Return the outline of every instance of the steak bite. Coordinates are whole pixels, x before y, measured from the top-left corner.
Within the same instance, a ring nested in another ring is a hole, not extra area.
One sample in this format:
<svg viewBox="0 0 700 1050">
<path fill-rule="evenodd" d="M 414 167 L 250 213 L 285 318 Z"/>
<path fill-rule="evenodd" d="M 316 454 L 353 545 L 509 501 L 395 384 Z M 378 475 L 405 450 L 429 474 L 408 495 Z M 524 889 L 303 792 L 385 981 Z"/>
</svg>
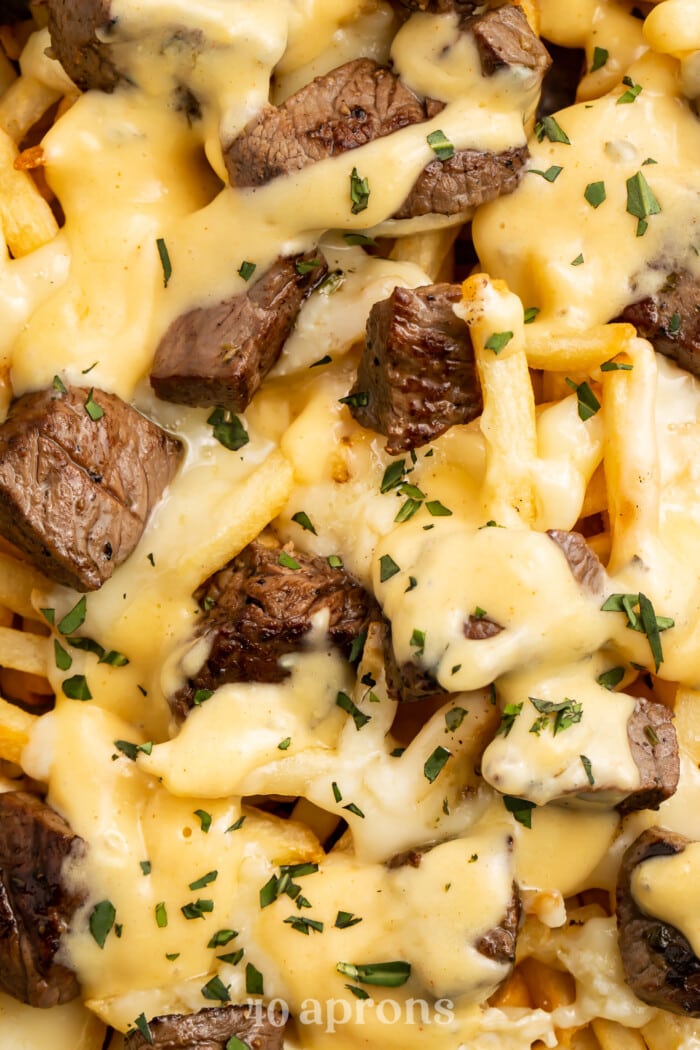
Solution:
<svg viewBox="0 0 700 1050">
<path fill-rule="evenodd" d="M 419 176 L 405 201 L 393 215 L 394 219 L 404 219 L 427 214 L 456 215 L 512 192 L 516 189 L 525 170 L 525 165 L 529 157 L 529 149 L 523 145 L 495 153 L 485 150 L 466 149 L 455 152 L 452 157 L 444 161 L 437 159 L 429 163 Z"/>
<path fill-rule="evenodd" d="M 150 1047 L 160 1050 L 224 1050 L 233 1043 L 232 1036 L 253 1050 L 283 1050 L 285 1019 L 280 1011 L 258 1010 L 249 1006 L 232 1005 L 212 1008 L 205 1008 L 192 1015 L 175 1014 L 156 1017 L 147 1023 L 151 1037 L 150 1042 L 139 1029 L 131 1030 L 125 1038 L 125 1050 L 146 1050 Z"/>
<path fill-rule="evenodd" d="M 198 690 L 213 691 L 225 683 L 236 682 L 279 683 L 291 673 L 280 661 L 280 657 L 304 650 L 312 631 L 323 631 L 324 637 L 349 658 L 353 643 L 367 626 L 372 601 L 363 587 L 342 569 L 330 568 L 327 559 L 280 547 L 269 547 L 255 540 L 229 563 L 201 586 L 195 596 L 204 614 L 197 635 L 209 642 L 209 654 L 202 667 L 170 701 L 175 714 L 184 716 L 192 705 Z"/>
<path fill-rule="evenodd" d="M 97 590 L 133 551 L 142 534 L 151 511 L 178 468 L 181 450 L 179 442 L 114 394 L 72 386 L 22 395 L 11 407 L 7 420 L 0 428 L 0 533 L 27 554 L 33 563 L 51 579 L 81 591 Z"/>
<path fill-rule="evenodd" d="M 373 305 L 369 315 L 365 345 L 352 391 L 356 403 L 350 406 L 357 423 L 387 436 L 386 450 L 392 455 L 413 449 L 433 440 L 453 425 L 467 423 L 479 416 L 483 407 L 482 397 L 469 330 L 465 322 L 454 313 L 453 306 L 462 300 L 459 285 L 439 284 L 410 289 L 396 287 L 388 299 Z"/>
<path fill-rule="evenodd" d="M 195 406 L 219 406 L 237 412 L 243 411 L 278 358 L 304 301 L 327 273 L 326 260 L 319 251 L 296 256 L 278 259 L 248 290 L 211 307 L 197 308 L 177 318 L 169 327 L 157 348 L 150 378 L 151 385 L 158 397 L 164 400 Z"/>
<path fill-rule="evenodd" d="M 507 3 L 473 16 L 462 23 L 462 28 L 472 33 L 476 42 L 484 75 L 490 76 L 501 69 L 518 66 L 535 71 L 541 79 L 551 64 L 551 59 L 544 45 L 532 29 L 522 8 Z"/>
<path fill-rule="evenodd" d="M 672 714 L 663 704 L 637 697 L 635 708 L 628 724 L 628 738 L 633 759 L 639 770 L 640 784 L 636 790 L 619 804 L 618 808 L 623 814 L 641 809 L 658 809 L 661 803 L 675 793 L 680 775 L 680 764 L 677 737 L 672 721 Z"/>
<path fill-rule="evenodd" d="M 521 911 L 520 899 L 517 886 L 514 881 L 512 897 L 505 914 L 500 924 L 489 931 L 480 939 L 476 946 L 478 951 L 496 963 L 514 965 L 515 959 L 517 937 Z"/>
<path fill-rule="evenodd" d="M 225 151 L 225 161 L 232 185 L 240 187 L 260 186 L 279 176 L 291 173 L 327 157 L 344 153 L 412 124 L 425 121 L 427 116 L 424 104 L 389 70 L 370 59 L 358 58 L 316 78 L 287 99 L 279 108 L 267 107 L 254 117 Z"/>
<path fill-rule="evenodd" d="M 560 548 L 566 558 L 573 576 L 579 584 L 594 593 L 601 593 L 604 587 L 606 576 L 604 567 L 583 536 L 578 532 L 551 529 L 547 530 L 547 534 Z"/>
<path fill-rule="evenodd" d="M 631 323 L 636 327 L 638 334 L 652 343 L 656 351 L 670 358 L 686 370 L 700 376 L 700 281 L 688 272 L 684 271 L 669 275 L 659 292 L 626 307 L 619 320 Z"/>
<path fill-rule="evenodd" d="M 0 989 L 30 1006 L 46 1008 L 65 1003 L 76 997 L 80 990 L 75 974 L 55 959 L 62 935 L 67 929 L 82 898 L 64 887 L 61 880 L 62 865 L 67 858 L 78 858 L 85 849 L 84 841 L 74 834 L 62 818 L 39 798 L 26 792 L 14 791 L 0 794 Z"/>
<path fill-rule="evenodd" d="M 122 76 L 115 65 L 111 46 L 106 41 L 115 23 L 111 13 L 110 0 L 49 0 L 49 29 L 53 53 L 75 84 L 83 90 L 96 89 L 111 92 Z"/>
<path fill-rule="evenodd" d="M 668 856 L 682 852 L 690 842 L 684 836 L 663 828 L 653 827 L 643 832 L 623 854 L 616 891 L 618 940 L 626 981 L 639 999 L 653 1006 L 687 1016 L 700 1016 L 700 962 L 687 939 L 680 930 L 642 911 L 631 892 L 632 877 L 638 865 L 653 857 Z"/>
</svg>

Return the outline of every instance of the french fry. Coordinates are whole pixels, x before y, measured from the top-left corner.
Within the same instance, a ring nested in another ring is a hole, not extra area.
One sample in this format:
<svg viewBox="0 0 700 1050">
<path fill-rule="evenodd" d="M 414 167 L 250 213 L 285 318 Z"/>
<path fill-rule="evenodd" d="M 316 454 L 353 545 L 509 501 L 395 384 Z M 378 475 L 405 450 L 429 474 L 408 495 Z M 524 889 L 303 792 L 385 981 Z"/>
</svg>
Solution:
<svg viewBox="0 0 700 1050">
<path fill-rule="evenodd" d="M 47 669 L 47 638 L 6 627 L 0 627 L 0 666 L 8 667 L 35 675 L 45 676 Z"/>
<path fill-rule="evenodd" d="M 689 754 L 696 765 L 700 765 L 700 692 L 684 687 L 680 687 L 677 692 L 674 707 L 674 723 L 681 748 Z"/>
<path fill-rule="evenodd" d="M 555 1010 L 558 1006 L 571 1004 L 575 999 L 575 985 L 573 977 L 567 973 L 549 966 L 534 957 L 529 957 L 520 964 L 521 972 L 529 991 L 533 1007 L 542 1009 L 548 1012 Z"/>
<path fill-rule="evenodd" d="M 0 758 L 15 763 L 19 764 L 22 751 L 29 741 L 29 737 L 38 718 L 1 698 L 0 699 Z"/>
<path fill-rule="evenodd" d="M 0 604 L 10 609 L 14 612 L 31 620 L 40 621 L 40 616 L 32 604 L 31 599 L 32 591 L 41 591 L 47 588 L 48 582 L 38 571 L 31 566 L 12 557 L 0 550 Z"/>
<path fill-rule="evenodd" d="M 647 1045 L 640 1032 L 635 1029 L 625 1027 L 615 1021 L 599 1018 L 592 1021 L 592 1027 L 602 1050 L 647 1050 Z"/>
<path fill-rule="evenodd" d="M 30 129 L 61 96 L 59 91 L 30 76 L 20 76 L 9 86 L 0 99 L 0 126 L 15 143 L 19 143 Z"/>
<path fill-rule="evenodd" d="M 32 179 L 26 172 L 16 170 L 15 163 L 18 153 L 16 145 L 5 131 L 0 130 L 0 220 L 7 245 L 13 256 L 18 257 L 28 254 L 52 239 L 58 231 L 58 225 L 50 207 L 40 194 Z"/>
<path fill-rule="evenodd" d="M 636 335 L 634 326 L 624 323 L 597 325 L 584 331 L 574 331 L 553 328 L 537 323 L 525 327 L 525 343 L 528 362 L 531 368 L 562 372 L 590 372 L 606 361 L 628 350 L 631 341 Z"/>
<path fill-rule="evenodd" d="M 187 577 L 189 588 L 193 590 L 219 568 L 238 553 L 261 532 L 282 509 L 292 489 L 293 477 L 292 467 L 286 458 L 276 450 L 233 492 L 230 502 L 220 509 L 220 527 L 213 530 L 210 542 L 194 551 L 189 550 L 180 560 L 176 567 L 177 571 Z"/>
<path fill-rule="evenodd" d="M 415 263 L 434 281 L 439 277 L 461 227 L 453 225 L 397 239 L 390 253 L 390 259 Z"/>
<path fill-rule="evenodd" d="M 617 370 L 604 373 L 605 441 L 605 464 L 612 547 L 608 570 L 613 573 L 642 552 L 647 538 L 657 533 L 659 520 L 659 462 L 654 429 L 650 426 L 641 428 L 637 425 L 640 419 L 653 420 L 656 388 L 656 363 L 653 348 L 645 340 L 635 339 L 627 350 L 634 367 L 629 371 Z"/>
<path fill-rule="evenodd" d="M 470 326 L 482 389 L 484 405 L 480 428 L 486 440 L 487 462 L 483 496 L 487 516 L 506 526 L 532 525 L 536 516 L 534 473 L 537 445 L 534 398 L 523 342 L 523 326 L 521 301 L 499 281 L 492 282 L 485 274 L 469 277 L 463 284 L 463 299 L 460 312 Z M 497 336 L 507 338 L 503 348 L 490 348 L 489 344 Z"/>
<path fill-rule="evenodd" d="M 516 967 L 508 978 L 489 999 L 489 1004 L 494 1007 L 502 1009 L 511 1008 L 532 1008 L 532 1002 L 528 986 L 522 973 L 520 967 Z"/>
</svg>

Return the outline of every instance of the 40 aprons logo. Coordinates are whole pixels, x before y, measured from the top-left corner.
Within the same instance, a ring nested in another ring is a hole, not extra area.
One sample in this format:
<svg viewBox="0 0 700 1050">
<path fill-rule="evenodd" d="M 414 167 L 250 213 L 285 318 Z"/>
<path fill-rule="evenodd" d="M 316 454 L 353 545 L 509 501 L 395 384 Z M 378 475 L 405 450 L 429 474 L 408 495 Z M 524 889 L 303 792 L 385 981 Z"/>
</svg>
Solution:
<svg viewBox="0 0 700 1050">
<path fill-rule="evenodd" d="M 323 1000 L 308 998 L 303 1000 L 295 1017 L 297 1024 L 306 1027 L 312 1026 L 329 1034 L 346 1025 L 361 1025 L 372 1022 L 384 1025 L 439 1025 L 446 1026 L 455 1021 L 454 1004 L 449 998 L 432 1001 L 411 998 L 404 1000 L 389 998 L 376 999 L 369 997 L 351 1000 L 334 998 Z M 275 1027 L 284 1027 L 290 1015 L 289 1004 L 280 997 L 265 1003 L 258 1000 L 245 1003 L 255 1016 L 256 1023 L 266 1022 Z"/>
</svg>

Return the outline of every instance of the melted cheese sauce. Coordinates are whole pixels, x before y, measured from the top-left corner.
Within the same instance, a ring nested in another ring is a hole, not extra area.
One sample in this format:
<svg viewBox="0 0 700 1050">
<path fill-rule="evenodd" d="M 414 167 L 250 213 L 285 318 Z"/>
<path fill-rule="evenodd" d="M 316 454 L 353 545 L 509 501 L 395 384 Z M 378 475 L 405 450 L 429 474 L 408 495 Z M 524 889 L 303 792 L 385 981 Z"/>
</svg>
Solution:
<svg viewBox="0 0 700 1050">
<path fill-rule="evenodd" d="M 606 409 L 583 421 L 571 391 L 537 408 L 530 454 L 512 449 L 533 495 L 533 521 L 522 523 L 517 507 L 494 498 L 489 425 L 455 427 L 405 461 L 406 480 L 452 513 L 434 518 L 425 504 L 409 522 L 395 523 L 404 495 L 380 490 L 388 458 L 382 437 L 359 427 L 339 401 L 351 386 L 367 313 L 396 286 L 429 283 L 418 265 L 371 257 L 337 231 L 412 232 L 389 219 L 433 155 L 425 136 L 440 128 L 455 147 L 499 150 L 523 144 L 536 99 L 531 78 L 520 70 L 482 77 L 473 44 L 451 17 L 416 13 L 401 26 L 388 3 L 309 0 L 228 3 L 115 0 L 115 53 L 138 88 L 82 95 L 43 139 L 46 173 L 67 218 L 56 239 L 28 257 L 0 262 L 0 365 L 10 368 L 15 394 L 47 386 L 54 376 L 115 391 L 184 440 L 185 465 L 152 516 L 136 552 L 88 602 L 83 633 L 129 657 L 118 669 L 75 650 L 71 673 L 86 674 L 94 700 L 84 705 L 61 696 L 62 672 L 51 668 L 58 703 L 39 723 L 21 762 L 28 773 L 47 783 L 49 801 L 90 844 L 87 859 L 64 874 L 88 894 L 61 951 L 78 973 L 91 1011 L 123 1033 L 138 1016 L 201 1010 L 206 982 L 219 975 L 234 1002 L 246 1000 L 246 966 L 263 974 L 265 1000 L 284 999 L 297 1021 L 302 1046 L 351 1050 L 372 1046 L 518 1050 L 601 1015 L 638 1028 L 656 1016 L 626 989 L 615 945 L 614 920 L 600 917 L 569 929 L 563 899 L 591 887 L 613 885 L 621 844 L 658 815 L 646 813 L 621 821 L 612 805 L 639 784 L 625 735 L 633 697 L 603 689 L 597 677 L 622 661 L 655 670 L 648 639 L 601 605 L 610 594 L 643 592 L 676 625 L 663 633 L 662 678 L 698 687 L 700 388 L 696 380 L 662 359 L 632 373 L 630 402 L 649 410 L 639 442 L 660 486 L 657 518 L 632 557 L 610 565 L 599 595 L 579 587 L 561 550 L 543 532 L 575 527 L 611 440 Z M 578 103 L 556 116 L 571 143 L 530 140 L 530 170 L 515 193 L 477 211 L 472 229 L 482 266 L 521 298 L 487 296 L 472 330 L 482 349 L 489 334 L 514 329 L 502 362 L 553 332 L 578 332 L 614 318 L 629 299 L 657 289 L 672 268 L 699 274 L 696 173 L 700 165 L 698 122 L 686 100 L 700 38 L 694 4 L 663 0 L 643 24 L 624 2 L 540 0 L 542 34 L 564 46 L 607 50 L 605 65 L 582 78 Z M 347 664 L 321 644 L 290 660 L 291 676 L 280 685 L 225 685 L 176 727 L 165 699 L 207 654 L 191 644 L 198 614 L 192 591 L 271 522 L 280 537 L 321 556 L 341 554 L 346 568 L 373 590 L 391 622 L 398 661 L 417 659 L 450 693 L 406 743 L 375 652 L 364 654 L 377 688 L 358 687 Z M 157 402 L 145 382 L 157 343 L 171 321 L 185 311 L 243 291 L 242 261 L 263 272 L 274 258 L 319 245 L 340 279 L 309 299 L 272 375 L 243 416 L 251 442 L 233 454 L 213 440 L 205 411 Z M 254 190 L 235 191 L 225 184 L 222 148 L 270 98 L 277 103 L 318 75 L 359 54 L 392 61 L 407 85 L 448 103 L 438 117 Z M 552 1013 L 482 1007 L 508 971 L 475 948 L 506 913 L 515 879 L 546 943 L 537 949 L 576 976 L 578 999 Z M 372 988 L 369 1002 L 354 997 L 337 963 L 410 961 L 411 981 L 398 989 Z M 680 792 L 659 811 L 664 821 L 696 837 L 700 783 L 695 763 L 684 760 Z M 260 891 L 283 864 L 319 864 L 299 882 L 312 907 L 301 911 L 284 895 L 261 909 Z M 626 207 L 626 180 L 642 171 L 661 207 L 641 238 Z M 60 92 L 66 81 L 39 32 L 23 54 L 23 71 Z M 581 720 L 556 734 L 551 719 L 535 733 L 532 698 L 581 703 Z M 676 862 L 647 880 L 654 907 L 667 909 L 684 873 Z M 76 1048 L 91 1023 L 81 1006 L 50 1012 Z M 191 125 L 172 105 L 172 89 L 183 79 L 198 97 L 203 117 Z M 111 900 L 117 924 L 100 948 L 88 930 L 92 909 Z M 267 816 L 244 802 L 262 796 L 299 799 L 291 821 Z M 486 641 L 465 638 L 464 621 L 481 610 L 504 629 Z M 367 210 L 353 216 L 348 185 L 354 167 L 372 188 Z M 78 595 L 56 587 L 34 600 L 64 615 Z M 31 1031 L 23 1009 L 0 1003 L 3 1031 Z M 503 794 L 536 803 L 529 828 L 504 807 Z M 346 690 L 369 721 L 360 729 L 334 702 Z M 327 856 L 319 842 L 340 817 L 350 830 Z M 583 193 L 593 181 L 605 181 L 606 201 L 594 210 Z M 420 865 L 386 866 L 401 851 L 425 848 Z M 156 243 L 164 238 L 173 267 L 166 288 Z M 431 1004 L 415 1025 L 404 1020 L 411 998 Z M 620 104 L 623 74 L 642 87 L 633 102 Z M 425 767 L 439 747 L 449 755 L 432 781 Z M 334 1002 L 335 1029 L 308 1004 Z M 323 922 L 323 932 L 294 929 L 289 917 Z M 341 909 L 363 920 L 345 930 L 333 925 Z M 224 949 L 209 946 L 218 930 L 238 931 Z M 536 323 L 524 329 L 520 306 L 540 309 Z M 317 532 L 303 531 L 292 517 L 303 509 Z M 114 742 L 142 745 L 133 762 Z M 501 717 L 521 705 L 507 734 Z M 554 182 L 536 172 L 562 166 Z M 387 555 L 399 570 L 383 579 Z M 205 900 L 193 919 L 181 909 Z M 377 1008 L 391 998 L 400 1016 Z"/>
</svg>

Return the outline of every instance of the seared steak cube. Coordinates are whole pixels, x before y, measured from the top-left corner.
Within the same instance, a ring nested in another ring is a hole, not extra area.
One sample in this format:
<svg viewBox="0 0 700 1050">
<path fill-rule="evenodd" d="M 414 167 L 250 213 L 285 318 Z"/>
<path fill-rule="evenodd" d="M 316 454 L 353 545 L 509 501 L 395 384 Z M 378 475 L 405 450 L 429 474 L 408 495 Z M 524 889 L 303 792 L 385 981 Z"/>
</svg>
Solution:
<svg viewBox="0 0 700 1050">
<path fill-rule="evenodd" d="M 594 593 L 600 593 L 603 589 L 606 577 L 605 569 L 597 556 L 580 533 L 572 531 L 549 529 L 547 534 L 561 549 L 568 563 L 572 574 L 579 584 Z"/>
<path fill-rule="evenodd" d="M 204 613 L 198 632 L 210 642 L 209 654 L 201 669 L 170 702 L 176 714 L 184 716 L 192 705 L 198 690 L 212 691 L 227 682 L 281 682 L 291 673 L 279 662 L 282 656 L 302 650 L 313 627 L 325 625 L 328 640 L 349 657 L 353 643 L 367 625 L 371 600 L 361 585 L 340 568 L 331 568 L 326 559 L 279 547 L 269 547 L 255 540 L 225 567 L 205 582 L 195 595 Z"/>
<path fill-rule="evenodd" d="M 426 120 L 425 105 L 389 70 L 370 59 L 359 57 L 312 81 L 290 97 L 279 108 L 267 107 L 251 120 L 224 153 L 231 185 L 242 187 L 261 185 L 281 175 L 300 170 L 316 161 L 354 149 L 406 126 Z"/>
<path fill-rule="evenodd" d="M 46 1008 L 64 1003 L 76 997 L 80 990 L 75 974 L 55 959 L 60 941 L 82 899 L 64 887 L 61 881 L 61 870 L 65 859 L 78 857 L 84 849 L 84 844 L 59 815 L 37 797 L 26 792 L 0 793 L 0 989 L 31 1006 Z"/>
<path fill-rule="evenodd" d="M 94 89 L 112 91 L 121 77 L 115 65 L 111 47 L 106 39 L 114 23 L 109 0 L 49 0 L 49 28 L 52 49 L 56 57 L 75 84 L 83 90 Z"/>
<path fill-rule="evenodd" d="M 475 38 L 484 75 L 492 75 L 500 69 L 520 66 L 533 70 L 542 78 L 552 62 L 545 47 L 529 25 L 526 15 L 520 7 L 508 3 L 487 10 L 464 21 L 463 28 L 471 32 Z"/>
<path fill-rule="evenodd" d="M 151 386 L 161 399 L 194 406 L 220 406 L 236 412 L 243 411 L 278 358 L 283 346 L 293 327 L 303 302 L 327 273 L 327 263 L 320 252 L 279 259 L 246 291 L 211 307 L 197 308 L 176 319 L 169 327 L 157 349 L 150 377 Z"/>
<path fill-rule="evenodd" d="M 158 1050 L 226 1050 L 234 1037 L 253 1050 L 283 1050 L 285 1019 L 279 1011 L 257 1010 L 253 1007 L 232 1005 L 228 1006 L 202 1009 L 198 1013 L 190 1015 L 175 1014 L 156 1017 L 149 1022 L 150 1042 L 138 1028 L 128 1033 L 125 1040 L 125 1050 L 147 1050 L 150 1046 Z"/>
<path fill-rule="evenodd" d="M 658 809 L 660 804 L 675 793 L 680 775 L 680 763 L 677 736 L 672 721 L 672 713 L 662 704 L 639 697 L 632 715 L 628 723 L 628 736 L 631 752 L 640 774 L 640 786 L 617 807 L 623 813 L 643 809 Z"/>
<path fill-rule="evenodd" d="M 63 390 L 51 389 L 25 395 L 13 403 L 7 420 L 0 428 L 0 533 L 26 553 L 38 568 L 54 581 L 85 591 L 98 589 L 136 547 L 153 507 L 177 470 L 181 451 L 179 442 L 118 397 L 102 391 L 73 387 Z"/>
<path fill-rule="evenodd" d="M 436 438 L 454 424 L 468 422 L 479 416 L 484 406 L 468 326 L 452 310 L 462 297 L 459 285 L 439 284 L 410 289 L 396 287 L 389 298 L 373 306 L 368 319 L 366 341 L 352 393 L 355 399 L 350 411 L 361 425 L 387 436 L 387 452 L 394 454 L 415 448 Z"/>
<path fill-rule="evenodd" d="M 471 149 L 458 151 L 446 161 L 434 160 L 427 165 L 419 176 L 407 198 L 393 217 L 399 220 L 427 214 L 455 215 L 512 192 L 516 189 L 529 156 L 529 149 L 525 146 L 507 149 L 498 153 Z"/>
<path fill-rule="evenodd" d="M 688 272 L 670 274 L 659 292 L 626 307 L 620 319 L 636 326 L 639 335 L 649 340 L 657 351 L 672 359 L 689 372 L 700 376 L 700 282 Z"/>
<path fill-rule="evenodd" d="M 700 1017 L 700 962 L 689 942 L 680 930 L 641 910 L 632 893 L 632 877 L 638 865 L 651 858 L 676 854 L 683 851 L 690 841 L 683 836 L 659 826 L 646 830 L 629 846 L 622 858 L 616 893 L 618 938 L 625 978 L 637 997 L 650 1005 L 686 1016 Z"/>
</svg>

